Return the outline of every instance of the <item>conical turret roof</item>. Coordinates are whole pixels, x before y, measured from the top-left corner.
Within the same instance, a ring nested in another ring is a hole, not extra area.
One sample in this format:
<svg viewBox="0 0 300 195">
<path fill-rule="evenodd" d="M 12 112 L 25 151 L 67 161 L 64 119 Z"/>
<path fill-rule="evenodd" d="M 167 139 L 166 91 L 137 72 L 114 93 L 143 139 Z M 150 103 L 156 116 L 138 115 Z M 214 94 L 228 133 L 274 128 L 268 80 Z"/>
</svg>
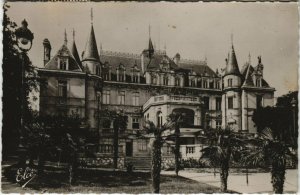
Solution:
<svg viewBox="0 0 300 195">
<path fill-rule="evenodd" d="M 231 75 L 229 74 L 238 75 L 239 77 L 240 73 L 237 60 L 236 57 L 235 50 L 234 52 L 234 47 L 232 44 L 231 51 L 231 52 L 229 56 L 228 63 L 226 65 L 225 75 Z"/>
<path fill-rule="evenodd" d="M 75 33 L 73 30 L 73 42 L 71 46 L 71 52 L 78 64 L 81 66 L 81 63 L 77 48 L 75 41 Z"/>
<path fill-rule="evenodd" d="M 93 26 L 92 24 L 90 34 L 88 40 L 86 44 L 85 50 L 84 52 L 82 61 L 86 61 L 90 60 L 95 61 L 100 61 L 99 56 L 98 50 L 97 47 L 96 40 L 94 32 Z"/>
</svg>

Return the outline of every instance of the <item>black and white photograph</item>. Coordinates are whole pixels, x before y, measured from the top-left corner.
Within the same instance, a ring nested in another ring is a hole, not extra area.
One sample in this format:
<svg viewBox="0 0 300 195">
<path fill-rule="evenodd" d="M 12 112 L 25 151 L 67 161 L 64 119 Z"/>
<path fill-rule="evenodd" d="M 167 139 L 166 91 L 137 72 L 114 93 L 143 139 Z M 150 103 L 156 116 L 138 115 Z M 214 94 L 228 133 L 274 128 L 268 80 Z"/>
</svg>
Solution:
<svg viewBox="0 0 300 195">
<path fill-rule="evenodd" d="M 298 190 L 298 75 L 299 53 L 299 15 L 297 2 L 137 2 L 104 1 L 100 2 L 43 2 L 9 1 L 3 3 L 2 60 L 2 128 L 1 193 L 9 193 L 110 194 L 114 193 L 137 194 L 153 193 L 160 194 L 211 194 L 215 193 L 252 194 L 296 194 Z"/>
</svg>

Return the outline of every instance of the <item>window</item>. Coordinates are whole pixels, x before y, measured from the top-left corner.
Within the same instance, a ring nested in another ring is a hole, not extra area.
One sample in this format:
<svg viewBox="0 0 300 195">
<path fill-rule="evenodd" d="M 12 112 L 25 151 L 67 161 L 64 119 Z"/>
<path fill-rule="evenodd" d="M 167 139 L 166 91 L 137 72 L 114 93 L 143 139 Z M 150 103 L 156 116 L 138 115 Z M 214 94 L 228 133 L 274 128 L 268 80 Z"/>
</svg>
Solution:
<svg viewBox="0 0 300 195">
<path fill-rule="evenodd" d="M 191 154 L 195 152 L 195 147 L 193 146 L 191 147 L 186 147 L 186 152 L 187 154 Z"/>
<path fill-rule="evenodd" d="M 257 95 L 256 98 L 256 102 L 257 106 L 256 104 L 257 108 L 259 108 L 263 107 L 263 97 L 261 95 Z"/>
<path fill-rule="evenodd" d="M 156 76 L 152 75 L 151 78 L 151 84 L 156 84 Z"/>
<path fill-rule="evenodd" d="M 178 78 L 175 78 L 175 86 L 180 86 L 180 78 L 176 77 Z"/>
<path fill-rule="evenodd" d="M 63 98 L 67 98 L 67 81 L 58 81 L 58 96 Z"/>
<path fill-rule="evenodd" d="M 147 140 L 141 139 L 139 139 L 137 140 L 138 144 L 138 150 L 141 151 L 147 151 Z"/>
<path fill-rule="evenodd" d="M 228 109 L 233 109 L 233 97 L 228 97 Z"/>
<path fill-rule="evenodd" d="M 135 118 L 137 117 L 133 118 L 132 119 L 132 129 L 139 129 L 139 118 Z"/>
<path fill-rule="evenodd" d="M 103 90 L 103 99 L 102 97 L 103 104 L 109 104 L 110 102 L 110 91 L 108 90 Z"/>
<path fill-rule="evenodd" d="M 216 129 L 221 129 L 222 121 L 220 120 L 216 120 Z"/>
<path fill-rule="evenodd" d="M 219 89 L 220 89 L 220 82 L 218 80 L 216 83 L 216 88 Z"/>
<path fill-rule="evenodd" d="M 203 101 L 204 105 L 204 109 L 209 110 L 210 109 L 209 106 L 209 97 L 204 97 L 203 99 L 204 103 Z"/>
<path fill-rule="evenodd" d="M 232 87 L 232 79 L 228 79 L 228 87 Z"/>
<path fill-rule="evenodd" d="M 212 81 L 210 82 L 209 83 L 209 88 L 214 88 L 214 82 Z"/>
<path fill-rule="evenodd" d="M 166 152 L 168 155 L 173 154 L 173 148 L 171 146 L 167 146 L 167 148 Z"/>
<path fill-rule="evenodd" d="M 59 63 L 59 68 L 62 70 L 67 70 L 67 59 L 60 58 Z"/>
<path fill-rule="evenodd" d="M 132 99 L 134 107 L 135 106 L 139 106 L 139 92 L 134 92 L 133 95 Z"/>
<path fill-rule="evenodd" d="M 191 87 L 195 87 L 196 85 L 195 79 L 191 79 Z"/>
<path fill-rule="evenodd" d="M 207 88 L 207 81 L 204 80 L 203 83 L 203 88 Z"/>
<path fill-rule="evenodd" d="M 118 95 L 118 102 L 120 105 L 124 105 L 125 103 L 125 91 L 120 91 Z"/>
<path fill-rule="evenodd" d="M 118 81 L 123 82 L 125 81 L 125 70 L 124 69 L 120 69 L 117 71 L 118 77 Z"/>
<path fill-rule="evenodd" d="M 163 118 L 162 113 L 160 110 L 157 114 L 157 127 L 161 127 L 162 125 L 162 120 Z"/>
<path fill-rule="evenodd" d="M 222 99 L 219 97 L 217 97 L 216 100 L 216 110 L 219 110 L 217 111 L 221 110 L 221 103 Z"/>
<path fill-rule="evenodd" d="M 163 85 L 168 85 L 168 76 L 164 76 L 163 79 Z"/>
<path fill-rule="evenodd" d="M 257 78 L 256 81 L 256 87 L 261 87 L 261 78 Z"/>
<path fill-rule="evenodd" d="M 138 79 L 139 78 L 137 73 L 133 73 L 132 78 L 132 82 L 137 83 L 139 82 Z"/>
<path fill-rule="evenodd" d="M 96 75 L 100 75 L 99 76 L 101 75 L 101 70 L 100 66 L 96 66 Z"/>
</svg>

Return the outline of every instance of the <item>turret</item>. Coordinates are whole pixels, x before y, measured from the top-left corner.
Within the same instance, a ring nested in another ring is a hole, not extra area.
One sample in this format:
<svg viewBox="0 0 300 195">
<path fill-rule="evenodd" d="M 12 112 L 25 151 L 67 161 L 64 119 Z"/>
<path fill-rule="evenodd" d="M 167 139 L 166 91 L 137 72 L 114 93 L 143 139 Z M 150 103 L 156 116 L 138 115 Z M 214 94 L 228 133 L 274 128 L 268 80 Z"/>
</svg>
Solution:
<svg viewBox="0 0 300 195">
<path fill-rule="evenodd" d="M 47 61 L 48 63 L 51 57 L 51 46 L 50 42 L 46 37 L 43 42 L 44 50 L 44 65 L 46 65 Z"/>
<path fill-rule="evenodd" d="M 85 71 L 89 73 L 94 74 L 100 75 L 100 62 L 99 53 L 97 47 L 95 35 L 93 25 L 93 23 L 92 22 L 90 32 L 85 48 L 82 58 L 82 66 L 84 67 Z"/>
<path fill-rule="evenodd" d="M 177 52 L 173 59 L 176 65 L 177 63 L 177 66 L 180 60 L 180 54 L 178 53 Z"/>
</svg>

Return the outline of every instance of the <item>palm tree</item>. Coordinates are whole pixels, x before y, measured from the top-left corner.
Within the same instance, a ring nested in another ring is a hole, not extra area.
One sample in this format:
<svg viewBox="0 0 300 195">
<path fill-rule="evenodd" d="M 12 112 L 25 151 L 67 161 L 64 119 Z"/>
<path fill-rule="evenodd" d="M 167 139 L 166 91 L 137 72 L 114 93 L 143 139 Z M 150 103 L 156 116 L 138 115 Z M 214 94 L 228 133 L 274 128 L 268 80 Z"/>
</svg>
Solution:
<svg viewBox="0 0 300 195">
<path fill-rule="evenodd" d="M 286 164 L 288 160 L 295 161 L 297 160 L 296 156 L 292 154 L 288 146 L 285 142 L 280 139 L 281 136 L 275 136 L 272 130 L 267 127 L 261 131 L 258 135 L 258 137 L 253 139 L 249 139 L 249 143 L 251 143 L 251 147 L 248 147 L 247 151 L 243 154 L 242 158 L 242 162 L 249 165 L 266 167 L 271 166 L 271 181 L 273 188 L 274 193 L 282 194 L 284 185 L 285 177 Z"/>
<path fill-rule="evenodd" d="M 208 165 L 212 167 L 219 167 L 220 169 L 221 188 L 219 189 L 223 192 L 227 192 L 227 183 L 229 172 L 230 162 L 238 160 L 239 153 L 243 144 L 243 142 L 231 129 L 227 128 L 223 130 L 210 130 L 205 134 L 206 138 L 210 141 L 209 146 L 201 150 L 202 154 L 200 158 L 201 162 Z"/>
<path fill-rule="evenodd" d="M 113 140 L 113 165 L 114 169 L 117 169 L 118 165 L 119 149 L 119 132 L 121 131 L 125 131 L 127 127 L 128 120 L 128 116 L 124 115 L 124 114 L 123 110 L 118 111 L 112 110 L 105 110 L 101 113 L 102 115 L 102 117 L 107 118 L 113 119 L 113 135 L 114 133 Z"/>
<path fill-rule="evenodd" d="M 160 189 L 160 182 L 161 162 L 161 148 L 164 142 L 171 134 L 171 133 L 166 131 L 170 131 L 171 125 L 172 127 L 171 122 L 165 124 L 161 126 L 157 126 L 151 121 L 146 121 L 146 126 L 145 124 L 144 130 L 146 131 L 147 137 L 150 137 L 150 144 L 152 148 L 152 153 L 151 158 L 152 156 L 151 164 L 151 168 L 152 188 L 152 192 L 155 193 L 159 193 Z"/>
<path fill-rule="evenodd" d="M 181 113 L 173 112 L 173 113 L 169 115 L 169 119 L 172 121 L 173 125 L 173 126 L 175 130 L 174 135 L 175 133 L 175 146 L 174 150 L 175 162 L 175 172 L 177 177 L 179 172 L 180 166 L 180 127 L 183 121 L 182 120 L 182 115 Z"/>
</svg>

